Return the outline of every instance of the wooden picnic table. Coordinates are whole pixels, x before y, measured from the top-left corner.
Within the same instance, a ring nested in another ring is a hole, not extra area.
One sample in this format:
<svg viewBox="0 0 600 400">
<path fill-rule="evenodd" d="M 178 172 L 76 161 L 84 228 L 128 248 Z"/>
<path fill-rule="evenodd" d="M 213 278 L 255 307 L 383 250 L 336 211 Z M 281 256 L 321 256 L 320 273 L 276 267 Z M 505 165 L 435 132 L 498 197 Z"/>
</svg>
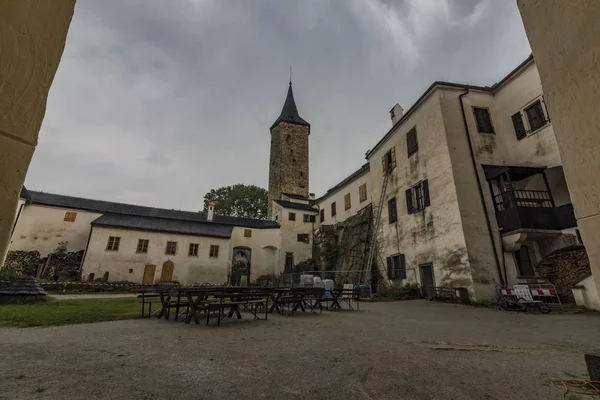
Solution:
<svg viewBox="0 0 600 400">
<path fill-rule="evenodd" d="M 331 297 L 323 297 L 322 301 L 328 302 L 331 301 L 331 306 L 330 310 L 341 310 L 343 309 L 340 302 L 341 301 L 345 302 L 348 306 L 348 310 L 355 310 L 355 309 L 352 305 L 352 301 L 355 301 L 356 305 L 356 310 L 360 310 L 359 309 L 360 293 L 358 289 L 334 289 L 326 291 L 331 293 Z"/>
</svg>

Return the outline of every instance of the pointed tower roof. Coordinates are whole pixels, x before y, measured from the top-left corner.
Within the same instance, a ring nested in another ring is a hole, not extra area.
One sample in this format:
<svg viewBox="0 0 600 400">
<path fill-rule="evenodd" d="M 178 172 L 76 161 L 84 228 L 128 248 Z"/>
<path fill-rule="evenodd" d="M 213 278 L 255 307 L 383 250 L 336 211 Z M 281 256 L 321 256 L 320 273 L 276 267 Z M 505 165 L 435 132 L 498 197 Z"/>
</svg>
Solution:
<svg viewBox="0 0 600 400">
<path fill-rule="evenodd" d="M 292 88 L 292 82 L 290 81 L 287 95 L 281 114 L 278 118 L 273 124 L 270 129 L 272 129 L 281 122 L 285 122 L 309 127 L 310 129 L 310 124 L 302 118 L 299 115 L 296 104 L 294 98 Z"/>
</svg>

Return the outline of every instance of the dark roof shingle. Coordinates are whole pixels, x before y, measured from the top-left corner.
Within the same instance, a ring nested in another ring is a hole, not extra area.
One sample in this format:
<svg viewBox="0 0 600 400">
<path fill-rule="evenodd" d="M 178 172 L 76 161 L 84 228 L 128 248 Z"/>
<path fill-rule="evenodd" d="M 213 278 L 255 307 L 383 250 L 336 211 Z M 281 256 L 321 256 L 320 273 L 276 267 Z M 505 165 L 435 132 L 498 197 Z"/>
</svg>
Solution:
<svg viewBox="0 0 600 400">
<path fill-rule="evenodd" d="M 165 232 L 201 236 L 205 236 L 223 238 L 230 238 L 234 227 L 206 222 L 166 219 L 162 218 L 106 213 L 92 222 L 93 226 L 113 227 L 156 232 Z"/>
<path fill-rule="evenodd" d="M 299 115 L 295 101 L 293 95 L 292 87 L 292 83 L 290 82 L 288 91 L 286 99 L 280 115 L 270 128 L 273 129 L 278 123 L 283 122 L 305 126 L 310 128 L 310 124 L 302 118 Z"/>
<path fill-rule="evenodd" d="M 313 208 L 310 204 L 307 204 L 292 202 L 284 200 L 274 200 L 275 202 L 285 208 L 297 209 L 298 210 L 312 211 L 317 212 L 317 210 Z"/>
<path fill-rule="evenodd" d="M 103 213 L 109 213 L 160 218 L 202 222 L 207 222 L 207 218 L 206 213 L 165 209 L 90 199 L 61 195 L 28 190 L 31 199 L 31 203 L 35 204 L 74 209 Z M 223 216 L 215 215 L 212 223 L 237 226 L 260 229 L 278 228 L 279 224 L 275 221 L 236 217 Z"/>
</svg>

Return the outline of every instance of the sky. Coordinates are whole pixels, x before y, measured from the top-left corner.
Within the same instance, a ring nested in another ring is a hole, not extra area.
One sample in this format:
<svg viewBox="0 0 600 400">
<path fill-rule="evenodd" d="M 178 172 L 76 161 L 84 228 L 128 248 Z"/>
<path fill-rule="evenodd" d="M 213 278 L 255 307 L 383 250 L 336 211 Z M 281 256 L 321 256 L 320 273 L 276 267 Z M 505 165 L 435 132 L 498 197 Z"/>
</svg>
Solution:
<svg viewBox="0 0 600 400">
<path fill-rule="evenodd" d="M 515 0 L 78 0 L 62 60 L 51 88 L 38 146 L 26 178 L 27 189 L 173 209 L 200 210 L 205 193 L 211 189 L 241 183 L 268 187 L 270 127 L 280 114 L 287 91 L 291 64 L 295 99 L 301 116 L 311 124 L 309 189 L 319 196 L 365 163 L 365 154 L 392 126 L 388 111 L 397 103 L 408 109 L 433 81 L 440 80 L 492 86 L 531 53 Z"/>
</svg>

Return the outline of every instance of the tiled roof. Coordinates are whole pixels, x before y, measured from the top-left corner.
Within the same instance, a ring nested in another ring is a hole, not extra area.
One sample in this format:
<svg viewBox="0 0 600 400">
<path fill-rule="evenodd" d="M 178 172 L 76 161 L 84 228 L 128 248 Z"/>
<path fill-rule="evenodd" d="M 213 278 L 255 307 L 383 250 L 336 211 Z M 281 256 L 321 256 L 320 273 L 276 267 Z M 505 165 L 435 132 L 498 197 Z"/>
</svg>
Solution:
<svg viewBox="0 0 600 400">
<path fill-rule="evenodd" d="M 312 211 L 316 212 L 319 210 L 313 209 L 311 205 L 307 204 L 293 202 L 282 200 L 274 200 L 275 202 L 285 208 L 297 209 L 298 210 Z"/>
<path fill-rule="evenodd" d="M 302 118 L 299 115 L 295 101 L 293 96 L 292 85 L 290 81 L 288 92 L 281 114 L 271 127 L 272 130 L 277 124 L 281 122 L 285 122 L 299 125 L 306 126 L 310 128 L 310 124 Z"/>
<path fill-rule="evenodd" d="M 309 200 L 309 198 L 305 196 L 296 194 L 284 193 L 281 194 L 283 195 L 294 199 L 303 200 Z"/>
<path fill-rule="evenodd" d="M 206 213 L 165 209 L 90 199 L 33 191 L 30 191 L 31 203 L 36 204 L 57 207 L 89 211 L 103 213 L 109 213 L 160 218 L 202 222 L 207 222 Z M 212 223 L 260 229 L 278 228 L 279 224 L 275 221 L 223 216 L 215 215 Z"/>
<path fill-rule="evenodd" d="M 206 222 L 166 219 L 162 218 L 106 213 L 92 222 L 93 226 L 113 227 L 156 232 L 165 232 L 201 236 L 205 236 L 223 238 L 230 238 L 234 227 Z"/>
<path fill-rule="evenodd" d="M 14 283 L 0 290 L 0 295 L 5 296 L 30 296 L 47 295 L 47 293 L 37 282 L 33 276 L 27 275 L 17 279 Z"/>
</svg>

